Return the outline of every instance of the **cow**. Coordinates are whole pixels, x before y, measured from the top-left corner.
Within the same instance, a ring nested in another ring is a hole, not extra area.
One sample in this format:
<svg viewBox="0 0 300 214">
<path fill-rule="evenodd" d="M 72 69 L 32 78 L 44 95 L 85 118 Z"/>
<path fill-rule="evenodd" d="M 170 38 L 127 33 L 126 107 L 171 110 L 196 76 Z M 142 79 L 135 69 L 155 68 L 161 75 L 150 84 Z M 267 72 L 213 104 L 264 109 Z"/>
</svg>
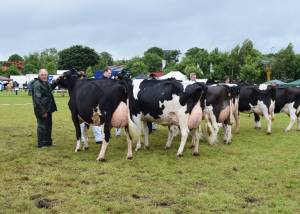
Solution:
<svg viewBox="0 0 300 214">
<path fill-rule="evenodd" d="M 221 84 L 217 85 L 213 85 L 208 87 L 207 94 L 205 101 L 204 117 L 208 133 L 208 140 L 210 144 L 215 144 L 217 141 L 217 137 L 219 129 L 219 124 L 222 124 L 224 131 L 224 135 L 223 140 L 225 144 L 230 144 L 232 139 L 232 133 L 231 128 L 232 120 L 233 114 L 232 116 L 233 107 L 231 91 L 230 87 L 225 84 Z"/>
<path fill-rule="evenodd" d="M 93 80 L 81 79 L 84 73 L 72 69 L 71 70 L 64 72 L 57 82 L 62 87 L 68 89 L 70 97 L 68 104 L 70 109 L 73 123 L 75 127 L 77 140 L 76 145 L 75 152 L 79 151 L 81 147 L 81 133 L 80 124 L 83 123 L 96 125 L 98 126 L 104 124 L 104 135 L 105 135 L 97 160 L 100 161 L 105 161 L 105 154 L 110 138 L 110 129 L 113 127 L 117 128 L 124 127 L 127 139 L 128 148 L 127 153 L 127 159 L 132 159 L 132 141 L 129 133 L 128 124 L 128 119 L 129 113 L 127 104 L 128 98 L 128 91 L 125 83 L 124 85 L 121 81 L 108 79 L 106 80 Z M 84 142 L 83 149 L 88 149 L 87 136 L 83 136 Z"/>
<path fill-rule="evenodd" d="M 222 124 L 224 131 L 224 143 L 228 144 L 231 143 L 231 139 L 232 137 L 231 133 L 232 113 L 234 111 L 238 108 L 238 102 L 239 90 L 237 85 L 229 84 L 214 84 L 208 86 L 207 93 L 205 99 L 205 105 L 204 112 L 203 116 L 205 120 L 208 133 L 208 140 L 210 144 L 215 144 L 217 141 L 217 137 L 219 129 L 219 124 Z M 166 147 L 171 144 L 174 137 L 179 133 L 179 129 L 175 126 L 169 127 L 169 132 L 168 139 Z M 192 143 L 191 147 L 194 147 L 195 138 L 192 134 Z M 199 136 L 203 135 L 201 132 L 201 127 L 199 127 Z"/>
<path fill-rule="evenodd" d="M 298 130 L 300 130 L 300 88 L 294 87 L 289 88 L 283 87 L 276 87 L 275 109 L 274 113 L 278 113 L 283 112 L 287 114 L 290 118 L 290 120 L 289 124 L 285 130 L 287 132 L 291 130 L 296 120 L 298 120 Z M 274 115 L 272 115 L 272 119 L 274 119 Z"/>
<path fill-rule="evenodd" d="M 202 110 L 204 106 L 204 100 L 206 92 L 206 88 L 205 84 L 188 81 L 181 81 L 171 78 L 172 79 L 160 80 L 153 79 L 147 80 L 141 80 L 137 79 L 132 81 L 133 91 L 133 98 L 130 104 L 130 116 L 134 124 L 136 129 L 140 136 L 143 131 L 144 135 L 144 143 L 147 148 L 149 146 L 147 122 L 154 122 L 163 125 L 175 125 L 180 127 L 181 137 L 181 142 L 177 154 L 178 158 L 182 156 L 189 132 L 192 131 L 194 137 L 199 138 L 198 132 L 198 128 L 202 118 Z M 196 139 L 195 146 L 193 151 L 193 155 L 199 155 L 198 147 L 199 139 Z M 137 142 L 136 150 L 141 148 L 140 137 Z"/>
<path fill-rule="evenodd" d="M 255 124 L 255 128 L 261 128 L 260 120 L 259 115 L 263 115 L 267 121 L 268 125 L 267 126 L 267 134 L 271 134 L 272 124 L 272 115 L 274 111 L 275 107 L 275 101 L 276 91 L 274 87 L 265 85 L 266 84 L 262 84 L 258 86 L 256 85 L 240 85 L 239 107 L 239 112 L 247 112 L 254 113 Z"/>
</svg>

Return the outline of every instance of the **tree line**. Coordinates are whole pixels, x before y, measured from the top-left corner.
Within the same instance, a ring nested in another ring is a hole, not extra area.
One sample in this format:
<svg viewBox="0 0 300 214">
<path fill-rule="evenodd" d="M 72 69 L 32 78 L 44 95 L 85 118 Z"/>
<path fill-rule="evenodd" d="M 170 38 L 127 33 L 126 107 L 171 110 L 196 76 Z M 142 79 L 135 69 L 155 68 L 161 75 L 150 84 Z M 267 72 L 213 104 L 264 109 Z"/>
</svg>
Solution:
<svg viewBox="0 0 300 214">
<path fill-rule="evenodd" d="M 231 77 L 231 79 L 242 80 L 250 82 L 262 82 L 266 80 L 265 70 L 268 65 L 271 69 L 272 75 L 272 79 L 289 80 L 300 79 L 300 54 L 295 53 L 292 43 L 289 43 L 287 47 L 283 48 L 276 53 L 263 53 L 256 49 L 252 41 L 247 39 L 240 45 L 236 45 L 231 51 L 221 51 L 217 48 L 210 51 L 206 49 L 198 47 L 189 48 L 183 55 L 178 49 L 170 50 L 165 50 L 159 47 L 152 47 L 145 51 L 142 56 L 137 56 L 130 59 L 114 60 L 111 54 L 107 52 L 97 53 L 94 49 L 80 45 L 75 45 L 69 48 L 59 51 L 54 48 L 46 49 L 40 52 L 31 53 L 22 57 L 17 54 L 13 54 L 7 61 L 12 62 L 24 62 L 24 67 L 20 70 L 15 64 L 11 64 L 6 72 L 0 70 L 0 75 L 12 75 L 32 73 L 37 73 L 39 68 L 47 68 L 50 74 L 55 74 L 57 69 L 66 69 L 75 68 L 79 70 L 85 70 L 90 78 L 96 70 L 103 70 L 106 66 L 117 65 L 122 65 L 127 69 L 131 71 L 133 76 L 141 74 L 147 74 L 154 71 L 162 71 L 166 73 L 175 70 L 181 71 L 187 75 L 191 73 L 196 73 L 199 78 L 212 78 L 220 80 L 227 76 Z"/>
</svg>

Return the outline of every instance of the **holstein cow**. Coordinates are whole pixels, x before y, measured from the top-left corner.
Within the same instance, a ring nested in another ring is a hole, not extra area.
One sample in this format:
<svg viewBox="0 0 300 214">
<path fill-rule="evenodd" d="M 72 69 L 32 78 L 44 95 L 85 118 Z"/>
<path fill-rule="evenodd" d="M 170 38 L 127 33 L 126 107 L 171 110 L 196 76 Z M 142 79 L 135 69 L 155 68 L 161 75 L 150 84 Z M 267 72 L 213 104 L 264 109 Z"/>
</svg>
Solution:
<svg viewBox="0 0 300 214">
<path fill-rule="evenodd" d="M 231 126 L 233 118 L 232 112 L 235 112 L 238 118 L 238 107 L 239 87 L 234 84 L 226 84 L 222 83 L 220 84 L 216 84 L 208 86 L 207 93 L 205 99 L 204 117 L 208 133 L 208 140 L 210 144 L 215 144 L 217 141 L 217 137 L 219 129 L 219 125 L 223 124 L 222 125 L 224 129 L 224 143 L 228 144 L 231 143 L 232 134 L 231 133 Z M 172 140 L 178 133 L 178 127 L 172 125 L 169 129 L 169 134 L 167 144 L 171 145 Z M 195 147 L 195 141 L 193 137 L 191 147 Z M 199 127 L 199 131 L 201 131 L 201 127 Z"/>
<path fill-rule="evenodd" d="M 70 99 L 68 104 L 71 112 L 72 118 L 76 131 L 76 136 L 77 140 L 75 152 L 77 152 L 81 147 L 80 141 L 81 137 L 80 123 L 92 124 L 97 125 L 104 124 L 104 132 L 105 136 L 97 160 L 101 161 L 105 160 L 105 154 L 110 138 L 110 129 L 114 127 L 118 128 L 125 127 L 128 145 L 127 158 L 132 159 L 132 143 L 129 135 L 128 124 L 128 118 L 129 114 L 127 106 L 127 102 L 128 94 L 125 85 L 120 81 L 107 79 L 105 80 L 92 80 L 80 79 L 83 73 L 71 70 L 64 73 L 57 83 L 68 90 L 70 95 Z M 83 148 L 85 149 L 88 147 L 87 140 L 87 136 L 83 136 L 84 142 Z"/>
<path fill-rule="evenodd" d="M 263 85 L 258 86 L 254 85 L 241 85 L 240 87 L 239 108 L 239 112 L 247 112 L 254 113 L 255 121 L 255 128 L 261 128 L 260 120 L 259 115 L 263 115 L 267 121 L 268 122 L 267 129 L 267 134 L 271 134 L 272 124 L 272 120 L 271 115 L 274 114 L 275 105 L 275 101 L 276 91 L 274 87 L 261 84 Z"/>
<path fill-rule="evenodd" d="M 143 130 L 144 134 L 144 142 L 146 147 L 149 147 L 147 122 L 153 122 L 165 125 L 175 125 L 180 127 L 181 137 L 181 143 L 176 156 L 182 156 L 185 144 L 190 131 L 195 132 L 194 137 L 199 138 L 198 129 L 202 116 L 202 110 L 204 106 L 204 100 L 206 92 L 206 88 L 205 84 L 186 81 L 183 82 L 175 79 L 157 80 L 153 79 L 151 80 L 133 80 L 133 107 L 130 103 L 130 111 L 132 120 L 140 136 Z M 193 153 L 195 155 L 199 155 L 198 146 L 199 139 L 196 139 L 195 146 Z M 136 150 L 138 150 L 141 146 L 140 138 L 138 140 Z"/>
<path fill-rule="evenodd" d="M 231 143 L 232 137 L 231 127 L 232 121 L 231 122 L 232 116 L 233 106 L 231 98 L 230 87 L 225 84 L 221 85 L 209 86 L 207 91 L 206 102 L 204 112 L 204 120 L 205 118 L 208 134 L 208 139 L 210 144 L 215 144 L 217 141 L 217 137 L 219 129 L 219 124 L 222 124 L 224 129 L 224 138 L 223 136 L 224 143 L 228 144 Z"/>
<path fill-rule="evenodd" d="M 294 124 L 298 117 L 298 130 L 300 130 L 300 88 L 294 87 L 289 88 L 283 87 L 276 87 L 275 111 L 275 113 L 285 112 L 290 118 L 290 122 L 288 126 L 285 130 L 286 131 L 290 131 L 292 128 Z"/>
</svg>

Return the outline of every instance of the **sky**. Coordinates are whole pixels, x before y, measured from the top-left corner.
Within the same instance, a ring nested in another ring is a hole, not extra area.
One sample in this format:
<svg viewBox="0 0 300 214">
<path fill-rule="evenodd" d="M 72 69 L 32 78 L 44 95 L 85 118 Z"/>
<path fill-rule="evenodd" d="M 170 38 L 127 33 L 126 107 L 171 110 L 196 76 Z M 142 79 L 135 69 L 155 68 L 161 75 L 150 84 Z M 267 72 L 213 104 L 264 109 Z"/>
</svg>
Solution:
<svg viewBox="0 0 300 214">
<path fill-rule="evenodd" d="M 294 0 L 250 0 L 150 0 L 23 0 L 0 0 L 0 60 L 6 60 L 10 55 L 17 53 L 23 56 L 34 52 L 41 51 L 46 48 L 56 48 L 60 50 L 79 44 L 93 48 L 98 52 L 106 51 L 112 54 L 115 59 L 128 59 L 134 56 L 142 56 L 144 51 L 151 47 L 156 46 L 166 49 L 179 49 L 183 53 L 188 49 L 194 47 L 204 48 L 211 50 L 216 47 L 223 51 L 230 51 L 235 45 L 240 44 L 246 39 L 251 39 L 254 43 L 256 48 L 265 53 L 270 52 L 275 52 L 287 46 L 289 42 L 293 43 L 296 52 L 300 52 L 300 1 Z"/>
</svg>

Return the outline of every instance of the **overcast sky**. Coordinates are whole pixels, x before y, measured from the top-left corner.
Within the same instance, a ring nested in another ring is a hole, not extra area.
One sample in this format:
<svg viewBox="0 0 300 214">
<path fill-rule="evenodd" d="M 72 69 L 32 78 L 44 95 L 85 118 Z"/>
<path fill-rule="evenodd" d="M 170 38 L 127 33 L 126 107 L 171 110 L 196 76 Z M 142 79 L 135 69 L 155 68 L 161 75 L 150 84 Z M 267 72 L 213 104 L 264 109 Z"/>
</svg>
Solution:
<svg viewBox="0 0 300 214">
<path fill-rule="evenodd" d="M 143 54 L 146 49 L 153 46 L 158 46 L 164 49 L 179 49 L 183 52 L 192 47 L 202 47 L 210 50 L 216 47 L 224 51 L 230 50 L 237 44 L 241 44 L 245 38 L 249 38 L 255 43 L 255 47 L 264 52 L 275 52 L 292 42 L 296 51 L 300 53 L 300 2 L 296 0 L 268 0 L 187 0 L 181 1 L 173 0 L 48 0 L 0 0 L 0 60 L 6 60 L 10 54 L 17 53 L 23 55 L 33 52 L 53 47 L 59 50 L 78 44 L 90 46 L 98 52 L 107 51 L 112 54 L 114 58 L 122 59 Z"/>
</svg>

